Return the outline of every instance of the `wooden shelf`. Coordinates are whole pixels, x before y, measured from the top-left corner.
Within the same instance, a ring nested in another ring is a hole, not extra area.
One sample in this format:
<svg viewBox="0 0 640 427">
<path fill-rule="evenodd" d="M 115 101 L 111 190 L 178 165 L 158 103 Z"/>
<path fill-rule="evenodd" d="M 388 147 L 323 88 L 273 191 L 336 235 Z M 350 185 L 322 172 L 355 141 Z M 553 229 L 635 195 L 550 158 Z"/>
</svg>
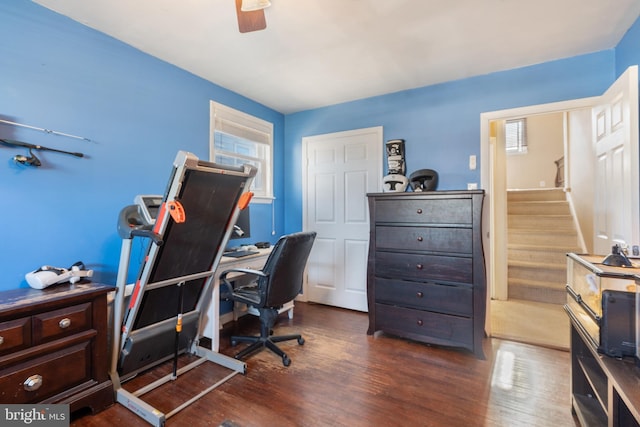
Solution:
<svg viewBox="0 0 640 427">
<path fill-rule="evenodd" d="M 566 310 L 571 320 L 571 380 L 572 406 L 580 423 L 584 427 L 604 426 L 617 427 L 640 427 L 640 369 L 636 366 L 634 358 L 619 359 L 600 354 L 591 344 L 590 340 L 570 310 Z"/>
<path fill-rule="evenodd" d="M 596 398 L 574 393 L 573 398 L 573 408 L 582 426 L 584 427 L 607 426 L 607 414 L 603 409 L 600 402 Z"/>
<path fill-rule="evenodd" d="M 578 356 L 577 361 L 583 372 L 595 395 L 595 397 L 600 404 L 603 411 L 607 411 L 608 402 L 607 397 L 607 379 L 602 370 L 594 359 L 590 357 L 582 357 Z"/>
</svg>

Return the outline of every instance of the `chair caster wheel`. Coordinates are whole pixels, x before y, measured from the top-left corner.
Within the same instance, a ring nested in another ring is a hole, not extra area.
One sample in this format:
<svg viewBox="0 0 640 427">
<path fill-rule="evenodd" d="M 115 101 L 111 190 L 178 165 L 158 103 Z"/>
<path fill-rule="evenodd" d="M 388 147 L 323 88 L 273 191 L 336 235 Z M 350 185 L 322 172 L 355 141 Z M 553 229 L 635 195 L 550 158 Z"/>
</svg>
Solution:
<svg viewBox="0 0 640 427">
<path fill-rule="evenodd" d="M 284 355 L 283 354 L 282 359 L 283 365 L 286 367 L 290 366 L 291 362 L 291 360 L 288 356 Z"/>
<path fill-rule="evenodd" d="M 299 345 L 303 345 L 305 342 L 304 338 L 300 337 L 297 341 Z"/>
</svg>

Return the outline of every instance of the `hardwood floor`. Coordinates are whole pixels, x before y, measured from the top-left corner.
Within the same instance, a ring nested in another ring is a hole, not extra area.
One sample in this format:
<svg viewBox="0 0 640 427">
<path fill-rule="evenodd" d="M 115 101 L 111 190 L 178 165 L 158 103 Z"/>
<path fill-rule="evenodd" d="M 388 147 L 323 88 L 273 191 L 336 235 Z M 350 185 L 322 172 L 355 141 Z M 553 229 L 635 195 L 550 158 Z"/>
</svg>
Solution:
<svg viewBox="0 0 640 427">
<path fill-rule="evenodd" d="M 275 334 L 302 332 L 307 342 L 301 347 L 294 340 L 280 345 L 292 359 L 291 367 L 284 368 L 279 357 L 265 350 L 246 359 L 248 370 L 246 376 L 238 375 L 166 421 L 167 426 L 217 426 L 221 424 L 243 427 L 256 426 L 507 426 L 577 426 L 570 409 L 569 386 L 569 352 L 497 339 L 485 339 L 486 360 L 478 360 L 468 351 L 430 346 L 384 335 L 367 336 L 367 314 L 313 304 L 296 303 L 294 319 L 290 321 L 284 313 L 275 328 Z M 146 395 L 145 400 L 160 410 L 168 412 L 230 372 L 211 363 L 207 363 Z M 144 426 L 149 425 L 118 403 L 97 415 L 85 415 L 73 420 L 71 426 Z M 224 329 L 221 344 L 223 354 L 232 354 L 242 347 L 230 348 L 227 337 L 232 333 L 255 333 L 258 329 L 257 317 L 246 316 Z M 125 383 L 125 389 L 136 389 L 169 372 L 170 362 Z M 185 363 L 189 357 L 183 356 L 180 363 Z"/>
</svg>

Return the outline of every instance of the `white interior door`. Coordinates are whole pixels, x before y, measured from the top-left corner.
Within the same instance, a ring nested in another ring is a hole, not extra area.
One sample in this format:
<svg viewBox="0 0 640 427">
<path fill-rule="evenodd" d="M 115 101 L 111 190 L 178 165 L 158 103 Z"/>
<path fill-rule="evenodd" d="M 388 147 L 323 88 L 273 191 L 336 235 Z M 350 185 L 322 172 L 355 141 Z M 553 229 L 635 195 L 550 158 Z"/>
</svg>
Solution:
<svg viewBox="0 0 640 427">
<path fill-rule="evenodd" d="M 594 253 L 604 255 L 609 253 L 614 244 L 640 245 L 640 229 L 639 200 L 640 194 L 638 147 L 638 66 L 633 66 L 628 68 L 602 96 L 592 111 L 593 139 L 596 157 L 595 172 L 594 240 Z"/>
<path fill-rule="evenodd" d="M 316 231 L 317 235 L 307 266 L 307 280 L 304 293 L 308 301 L 367 312 L 366 284 L 369 231 L 369 217 L 366 193 L 381 191 L 383 140 L 382 126 L 303 138 L 303 158 L 305 165 L 303 172 L 304 229 Z"/>
</svg>

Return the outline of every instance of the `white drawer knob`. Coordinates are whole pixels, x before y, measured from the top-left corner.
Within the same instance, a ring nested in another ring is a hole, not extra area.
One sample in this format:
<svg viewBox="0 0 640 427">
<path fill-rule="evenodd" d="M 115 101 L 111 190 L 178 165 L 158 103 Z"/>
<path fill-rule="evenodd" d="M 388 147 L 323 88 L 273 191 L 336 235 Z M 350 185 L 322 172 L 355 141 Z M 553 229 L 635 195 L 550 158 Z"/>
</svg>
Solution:
<svg viewBox="0 0 640 427">
<path fill-rule="evenodd" d="M 4 342 L 4 337 L 0 336 L 0 344 L 1 346 Z"/>
<path fill-rule="evenodd" d="M 59 321 L 59 326 L 61 329 L 65 329 L 68 328 L 71 324 L 71 320 L 68 318 L 64 318 Z"/>
<path fill-rule="evenodd" d="M 42 385 L 43 381 L 42 376 L 37 374 L 31 376 L 24 381 L 23 386 L 26 391 L 35 391 L 39 389 Z"/>
</svg>

